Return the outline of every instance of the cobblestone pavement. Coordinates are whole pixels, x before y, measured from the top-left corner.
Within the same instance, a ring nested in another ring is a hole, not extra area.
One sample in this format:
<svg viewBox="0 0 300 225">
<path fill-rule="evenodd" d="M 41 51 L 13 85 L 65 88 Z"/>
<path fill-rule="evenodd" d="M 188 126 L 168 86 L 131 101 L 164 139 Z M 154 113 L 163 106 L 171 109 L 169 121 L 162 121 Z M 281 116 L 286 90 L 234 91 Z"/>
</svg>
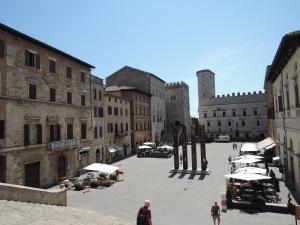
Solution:
<svg viewBox="0 0 300 225">
<path fill-rule="evenodd" d="M 228 159 L 229 154 L 234 154 L 231 143 L 213 143 L 207 145 L 207 152 L 208 166 L 212 171 L 210 175 L 203 177 L 199 175 L 192 177 L 190 174 L 170 176 L 169 172 L 173 165 L 173 157 L 169 159 L 141 158 L 132 157 L 114 164 L 122 169 L 125 173 L 120 177 L 125 181 L 120 181 L 109 188 L 101 190 L 93 190 L 89 193 L 85 193 L 72 191 L 68 191 L 68 205 L 75 207 L 84 208 L 96 211 L 100 214 L 105 214 L 125 219 L 134 223 L 138 209 L 143 203 L 144 199 L 150 199 L 154 225 L 204 225 L 213 224 L 210 214 L 210 208 L 212 203 L 217 200 L 220 202 L 220 195 L 225 192 L 225 180 L 223 175 L 229 172 Z M 294 216 L 274 213 L 245 212 L 238 210 L 230 210 L 221 214 L 221 224 L 236 225 L 240 224 L 247 225 L 259 224 L 262 225 L 289 225 L 295 223 Z M 197 146 L 197 150 L 200 156 L 199 146 Z M 198 157 L 198 162 L 201 160 L 199 155 Z M 280 188 L 285 189 L 284 184 Z"/>
</svg>

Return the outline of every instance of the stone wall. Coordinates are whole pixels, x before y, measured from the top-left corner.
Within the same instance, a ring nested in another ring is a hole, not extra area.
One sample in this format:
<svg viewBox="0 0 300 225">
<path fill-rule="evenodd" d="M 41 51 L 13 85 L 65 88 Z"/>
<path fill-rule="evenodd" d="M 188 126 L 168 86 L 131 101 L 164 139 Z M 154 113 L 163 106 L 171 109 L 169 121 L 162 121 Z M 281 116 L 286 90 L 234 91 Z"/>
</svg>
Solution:
<svg viewBox="0 0 300 225">
<path fill-rule="evenodd" d="M 67 206 L 67 196 L 66 189 L 58 190 L 59 189 L 53 190 L 47 190 L 16 185 L 3 183 L 0 183 L 0 200 L 18 201 L 32 203 L 33 203 L 62 206 Z"/>
</svg>

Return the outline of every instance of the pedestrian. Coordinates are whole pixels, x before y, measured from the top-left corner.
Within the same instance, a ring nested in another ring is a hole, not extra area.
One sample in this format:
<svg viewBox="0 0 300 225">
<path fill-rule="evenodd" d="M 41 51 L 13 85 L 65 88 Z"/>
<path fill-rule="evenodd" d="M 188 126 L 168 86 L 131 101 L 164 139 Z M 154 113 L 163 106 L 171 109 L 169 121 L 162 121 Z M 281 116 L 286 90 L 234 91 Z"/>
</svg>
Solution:
<svg viewBox="0 0 300 225">
<path fill-rule="evenodd" d="M 235 149 L 235 143 L 233 141 L 232 147 L 234 151 Z"/>
<path fill-rule="evenodd" d="M 231 163 L 232 158 L 230 154 L 228 158 L 228 163 Z"/>
<path fill-rule="evenodd" d="M 183 157 L 181 153 L 180 156 L 180 164 L 182 164 Z"/>
<path fill-rule="evenodd" d="M 151 214 L 151 210 L 149 209 L 150 205 L 150 201 L 149 200 L 145 200 L 144 202 L 144 206 L 139 209 L 137 217 L 137 225 L 152 225 Z"/>
<path fill-rule="evenodd" d="M 268 162 L 265 162 L 265 167 L 267 174 L 269 173 L 269 169 Z"/>
<path fill-rule="evenodd" d="M 119 170 L 117 170 L 115 171 L 116 177 L 117 182 L 119 179 Z"/>
<path fill-rule="evenodd" d="M 216 225 L 216 220 L 218 221 L 218 225 L 220 224 L 220 209 L 217 202 L 215 202 L 215 203 L 211 208 L 211 215 L 213 219 L 214 225 Z"/>
</svg>

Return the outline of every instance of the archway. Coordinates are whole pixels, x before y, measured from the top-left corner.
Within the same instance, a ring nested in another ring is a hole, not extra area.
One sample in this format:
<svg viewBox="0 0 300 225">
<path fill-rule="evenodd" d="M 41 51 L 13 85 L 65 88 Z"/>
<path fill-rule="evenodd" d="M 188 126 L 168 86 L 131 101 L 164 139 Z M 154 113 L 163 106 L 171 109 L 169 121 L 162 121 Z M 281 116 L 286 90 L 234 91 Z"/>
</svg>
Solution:
<svg viewBox="0 0 300 225">
<path fill-rule="evenodd" d="M 66 176 L 67 165 L 67 161 L 65 157 L 66 156 L 60 155 L 57 162 L 57 171 L 58 177 L 59 179 Z"/>
</svg>

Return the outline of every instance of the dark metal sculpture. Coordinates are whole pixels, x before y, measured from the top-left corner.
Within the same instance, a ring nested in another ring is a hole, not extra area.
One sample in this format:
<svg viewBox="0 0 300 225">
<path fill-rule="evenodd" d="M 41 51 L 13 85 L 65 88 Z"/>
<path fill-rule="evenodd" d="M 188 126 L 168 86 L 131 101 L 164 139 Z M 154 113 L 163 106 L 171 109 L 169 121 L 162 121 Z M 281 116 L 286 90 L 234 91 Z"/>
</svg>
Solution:
<svg viewBox="0 0 300 225">
<path fill-rule="evenodd" d="M 195 171 L 197 170 L 197 155 L 196 146 L 196 142 L 195 135 L 192 135 L 191 140 L 191 146 L 192 162 L 192 170 Z"/>
<path fill-rule="evenodd" d="M 187 170 L 188 168 L 188 162 L 187 147 L 187 135 L 186 128 L 184 125 L 182 128 L 182 147 L 183 163 L 183 170 Z"/>
<path fill-rule="evenodd" d="M 175 170 L 179 169 L 179 159 L 178 144 L 178 130 L 176 126 L 174 129 L 175 133 L 174 131 L 174 147 L 173 145 L 174 149 L 174 169 L 177 169 Z"/>
</svg>

